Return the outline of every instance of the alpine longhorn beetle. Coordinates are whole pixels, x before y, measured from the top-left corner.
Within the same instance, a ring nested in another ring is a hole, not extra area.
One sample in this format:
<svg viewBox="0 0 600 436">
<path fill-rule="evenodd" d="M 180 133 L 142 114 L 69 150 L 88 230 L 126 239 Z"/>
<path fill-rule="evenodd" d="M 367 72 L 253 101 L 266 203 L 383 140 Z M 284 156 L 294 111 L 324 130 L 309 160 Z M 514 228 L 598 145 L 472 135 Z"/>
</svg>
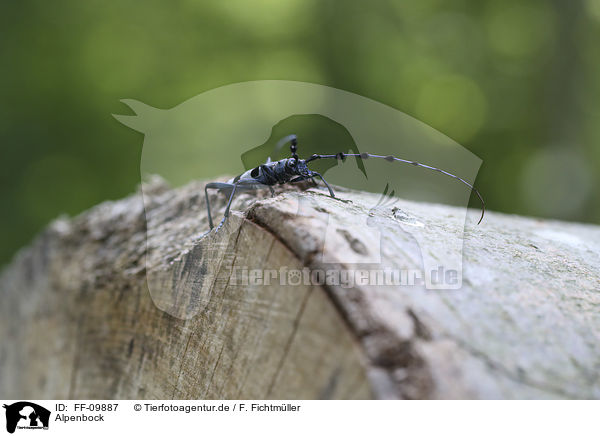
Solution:
<svg viewBox="0 0 600 436">
<path fill-rule="evenodd" d="M 475 192 L 482 204 L 482 211 L 481 216 L 477 224 L 481 222 L 485 213 L 485 203 L 479 191 L 470 183 L 462 178 L 438 168 L 417 162 L 399 158 L 390 155 L 386 156 L 367 153 L 341 153 L 326 155 L 314 154 L 307 159 L 300 159 L 297 154 L 297 135 L 291 134 L 281 139 L 276 146 L 276 151 L 289 141 L 291 157 L 272 162 L 270 156 L 265 163 L 245 172 L 226 182 L 210 182 L 205 185 L 205 196 L 210 228 L 214 227 L 211 215 L 208 189 L 216 189 L 225 193 L 229 197 L 220 227 L 228 216 L 235 193 L 239 190 L 254 190 L 266 186 L 270 189 L 272 197 L 274 194 L 273 185 L 299 182 L 305 180 L 312 179 L 316 184 L 315 177 L 320 178 L 327 188 L 331 197 L 336 198 L 334 191 L 321 174 L 309 169 L 307 164 L 312 161 L 320 159 L 338 159 L 343 161 L 348 157 L 355 157 L 365 160 L 369 158 L 379 158 L 391 162 L 401 162 L 436 171 L 456 179 L 469 187 Z"/>
</svg>

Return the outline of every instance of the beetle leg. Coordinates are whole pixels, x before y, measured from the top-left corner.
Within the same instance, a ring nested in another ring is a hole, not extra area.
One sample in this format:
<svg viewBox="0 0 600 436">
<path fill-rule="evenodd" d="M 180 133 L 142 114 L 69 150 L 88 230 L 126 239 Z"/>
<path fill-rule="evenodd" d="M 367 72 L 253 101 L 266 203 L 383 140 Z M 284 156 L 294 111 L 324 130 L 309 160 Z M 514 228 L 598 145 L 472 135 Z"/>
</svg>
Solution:
<svg viewBox="0 0 600 436">
<path fill-rule="evenodd" d="M 228 217 L 231 205 L 232 202 L 239 182 L 235 184 L 234 184 L 232 188 L 232 191 L 229 197 L 228 204 L 227 202 L 226 208 L 224 213 L 224 217 L 220 224 L 222 224 L 225 220 Z"/>
<path fill-rule="evenodd" d="M 333 190 L 330 186 L 322 176 L 322 175 L 316 172 L 312 171 L 311 173 L 311 177 L 315 177 L 315 176 L 320 178 L 326 186 L 328 188 L 330 196 L 333 198 L 336 198 Z"/>
<path fill-rule="evenodd" d="M 252 179 L 240 179 L 234 183 L 212 182 L 205 184 L 205 197 L 207 209 L 207 213 L 210 227 L 210 229 L 214 229 L 211 213 L 210 204 L 208 196 L 208 189 L 217 189 L 220 191 L 225 193 L 229 198 L 225 210 L 224 217 L 218 227 L 222 225 L 229 214 L 230 208 L 236 191 L 245 190 L 255 190 L 264 187 L 265 185 Z M 274 193 L 273 187 L 267 185 L 271 190 Z"/>
<path fill-rule="evenodd" d="M 221 191 L 224 190 L 228 190 L 234 188 L 234 184 L 219 182 L 210 182 L 205 185 L 205 198 L 210 229 L 214 227 L 211 215 L 210 204 L 208 194 L 208 189 L 217 189 Z"/>
</svg>

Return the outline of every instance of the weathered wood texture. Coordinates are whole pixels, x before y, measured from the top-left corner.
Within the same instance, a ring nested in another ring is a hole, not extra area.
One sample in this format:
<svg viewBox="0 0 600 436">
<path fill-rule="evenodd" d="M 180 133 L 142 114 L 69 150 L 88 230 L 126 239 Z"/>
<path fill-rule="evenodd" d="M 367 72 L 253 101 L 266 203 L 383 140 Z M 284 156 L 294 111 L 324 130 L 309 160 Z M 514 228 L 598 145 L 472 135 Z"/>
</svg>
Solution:
<svg viewBox="0 0 600 436">
<path fill-rule="evenodd" d="M 463 288 L 450 291 L 427 290 L 420 286 L 316 285 L 245 284 L 231 280 L 232 267 L 309 270 L 350 268 L 349 263 L 380 249 L 382 264 L 406 270 L 420 266 L 422 254 L 445 256 L 463 235 L 452 230 L 460 209 L 401 201 L 394 205 L 407 217 L 417 217 L 429 237 L 427 246 L 418 247 L 386 212 L 372 211 L 390 231 L 381 232 L 380 248 L 367 231 L 365 217 L 378 199 L 377 195 L 341 190 L 348 202 L 331 199 L 318 190 L 282 192 L 272 199 L 262 194 L 241 194 L 234 204 L 235 211 L 225 226 L 208 234 L 202 182 L 171 190 L 155 179 L 139 194 L 114 202 L 106 202 L 75 218 L 57 220 L 5 268 L 0 279 L 0 397 L 11 398 L 600 398 L 600 228 L 591 225 L 573 224 L 489 213 L 481 226 L 468 225 L 464 238 Z M 216 214 L 220 220 L 225 201 L 214 196 Z M 305 202 L 298 213 L 298 199 Z"/>
</svg>

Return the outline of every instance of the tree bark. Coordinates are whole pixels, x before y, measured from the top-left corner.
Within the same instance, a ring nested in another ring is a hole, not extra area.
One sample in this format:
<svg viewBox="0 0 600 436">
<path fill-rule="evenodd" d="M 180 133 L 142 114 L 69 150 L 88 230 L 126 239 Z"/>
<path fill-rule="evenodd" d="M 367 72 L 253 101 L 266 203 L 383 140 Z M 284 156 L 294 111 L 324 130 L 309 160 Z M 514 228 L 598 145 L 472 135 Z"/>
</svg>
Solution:
<svg viewBox="0 0 600 436">
<path fill-rule="evenodd" d="M 274 199 L 263 193 L 241 193 L 234 202 L 231 216 L 221 228 L 208 232 L 203 183 L 197 182 L 172 190 L 156 178 L 139 193 L 119 201 L 106 202 L 74 218 L 58 218 L 7 266 L 0 277 L 0 398 L 187 399 L 287 398 L 291 399 L 438 398 L 600 398 L 600 229 L 595 226 L 489 213 L 479 227 L 469 218 L 465 233 L 454 231 L 461 216 L 460 208 L 399 200 L 394 206 L 377 208 L 378 195 L 341 189 L 336 200 L 312 186 L 278 189 Z M 359 281 L 350 286 L 326 282 L 319 274 L 385 266 L 412 271 L 423 266 L 423 259 L 458 255 L 462 258 L 462 286 L 455 290 L 427 290 L 423 284 L 384 286 Z M 216 223 L 222 217 L 225 199 L 211 194 Z M 415 226 L 428 239 L 426 244 L 406 231 L 397 230 L 402 223 Z M 372 237 L 369 216 L 385 227 L 377 241 Z M 301 284 L 292 284 L 291 271 L 302 272 Z M 265 269 L 278 274 L 267 281 Z"/>
</svg>

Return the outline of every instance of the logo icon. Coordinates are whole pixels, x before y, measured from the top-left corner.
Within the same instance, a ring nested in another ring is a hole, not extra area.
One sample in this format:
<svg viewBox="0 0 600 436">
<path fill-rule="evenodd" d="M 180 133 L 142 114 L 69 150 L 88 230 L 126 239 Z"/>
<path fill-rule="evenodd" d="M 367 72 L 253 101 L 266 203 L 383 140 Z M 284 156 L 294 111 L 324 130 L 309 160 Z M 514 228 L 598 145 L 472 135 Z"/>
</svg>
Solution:
<svg viewBox="0 0 600 436">
<path fill-rule="evenodd" d="M 43 407 L 31 402 L 22 401 L 7 405 L 2 405 L 6 410 L 6 428 L 9 433 L 14 433 L 16 429 L 48 429 L 50 415 L 50 411 Z"/>
</svg>

